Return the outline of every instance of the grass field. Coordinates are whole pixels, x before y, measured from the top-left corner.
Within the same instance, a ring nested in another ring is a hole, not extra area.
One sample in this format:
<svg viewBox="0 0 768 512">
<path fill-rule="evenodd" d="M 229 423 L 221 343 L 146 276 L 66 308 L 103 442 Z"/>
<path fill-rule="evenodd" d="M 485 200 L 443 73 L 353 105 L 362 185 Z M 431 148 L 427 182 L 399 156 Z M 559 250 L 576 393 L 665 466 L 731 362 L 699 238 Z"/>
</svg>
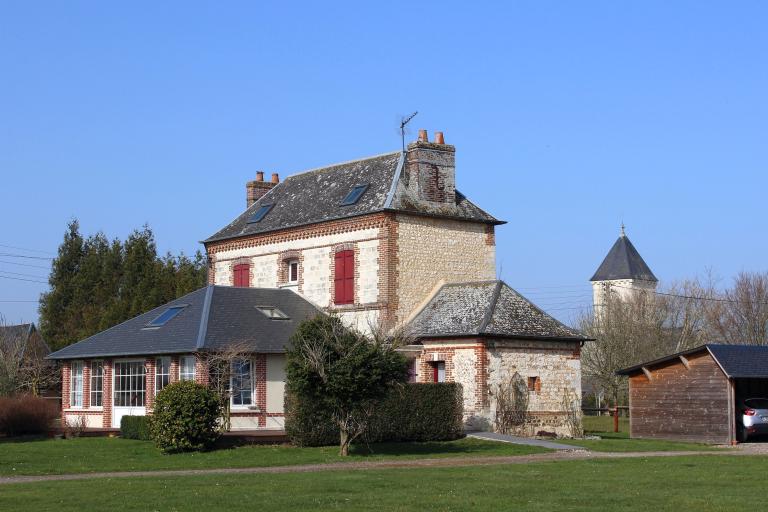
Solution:
<svg viewBox="0 0 768 512">
<path fill-rule="evenodd" d="M 585 416 L 582 421 L 586 435 L 598 435 L 601 440 L 557 440 L 560 442 L 583 447 L 592 451 L 609 452 L 652 451 L 704 451 L 721 449 L 706 444 L 661 440 L 629 439 L 629 418 L 620 418 L 619 433 L 613 433 L 613 418 L 608 416 Z"/>
<path fill-rule="evenodd" d="M 150 442 L 115 438 L 79 438 L 70 440 L 8 441 L 0 443 L 0 476 L 33 475 L 121 471 L 256 467 L 392 459 L 410 459 L 435 457 L 523 455 L 550 451 L 541 448 L 473 439 L 464 439 L 448 442 L 414 443 L 389 443 L 370 445 L 370 451 L 364 446 L 354 446 L 350 457 L 342 458 L 337 455 L 338 447 L 298 448 L 287 446 L 246 446 L 201 453 L 188 453 L 164 455 Z"/>
<path fill-rule="evenodd" d="M 130 478 L 17 484 L 0 487 L 0 510 L 54 510 L 58 512 L 92 510 L 146 511 L 153 510 L 213 511 L 267 508 L 271 511 L 292 510 L 419 510 L 464 510 L 483 511 L 516 510 L 549 511 L 553 510 L 708 511 L 738 510 L 749 496 L 760 496 L 764 492 L 766 459 L 762 457 L 689 457 L 548 462 L 525 465 L 349 471 L 262 475 L 227 475 L 159 478 Z"/>
<path fill-rule="evenodd" d="M 584 429 L 587 434 L 596 434 L 604 432 L 613 432 L 613 418 L 609 416 L 583 416 L 582 424 Z M 619 432 L 625 433 L 629 433 L 629 418 L 623 417 L 619 417 Z"/>
</svg>

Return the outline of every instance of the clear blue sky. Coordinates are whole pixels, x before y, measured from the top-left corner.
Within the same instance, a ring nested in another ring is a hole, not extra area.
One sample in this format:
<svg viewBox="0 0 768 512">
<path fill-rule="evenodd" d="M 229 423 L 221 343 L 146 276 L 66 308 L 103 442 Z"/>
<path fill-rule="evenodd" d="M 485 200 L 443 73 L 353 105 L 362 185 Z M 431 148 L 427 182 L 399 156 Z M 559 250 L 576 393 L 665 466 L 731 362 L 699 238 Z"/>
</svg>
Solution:
<svg viewBox="0 0 768 512">
<path fill-rule="evenodd" d="M 509 2 L 471 6 L 465 2 L 291 3 L 292 7 L 257 6 L 257 2 L 164 3 L 18 2 L 0 4 L 0 171 L 2 178 L 0 253 L 26 254 L 5 245 L 55 252 L 69 218 L 79 218 L 84 234 L 102 230 L 110 237 L 123 237 L 146 222 L 154 229 L 161 251 L 194 253 L 200 241 L 233 219 L 244 207 L 244 183 L 260 169 L 287 175 L 308 168 L 398 149 L 398 116 L 419 110 L 412 129 L 444 130 L 446 141 L 457 146 L 458 187 L 478 204 L 509 223 L 497 230 L 498 262 L 504 279 L 560 318 L 568 321 L 590 299 L 588 280 L 612 244 L 624 219 L 628 234 L 662 282 L 699 274 L 711 266 L 726 282 L 739 270 L 767 270 L 768 34 L 768 6 L 762 2 Z M 47 261 L 0 256 L 0 276 L 45 280 L 46 270 L 7 262 L 45 266 Z M 46 285 L 0 278 L 0 301 L 36 300 Z M 0 302 L 0 311 L 10 321 L 37 320 L 35 302 Z"/>
</svg>

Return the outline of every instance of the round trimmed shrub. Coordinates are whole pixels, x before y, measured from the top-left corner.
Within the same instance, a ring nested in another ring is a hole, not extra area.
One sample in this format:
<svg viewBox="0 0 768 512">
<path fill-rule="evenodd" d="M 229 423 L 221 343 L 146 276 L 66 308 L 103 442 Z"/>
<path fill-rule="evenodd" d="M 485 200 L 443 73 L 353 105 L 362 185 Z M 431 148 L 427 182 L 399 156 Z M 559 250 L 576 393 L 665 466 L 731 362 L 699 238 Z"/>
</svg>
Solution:
<svg viewBox="0 0 768 512">
<path fill-rule="evenodd" d="M 166 452 L 202 450 L 210 448 L 219 436 L 219 422 L 222 412 L 220 399 L 214 391 L 203 385 L 190 381 L 180 381 L 166 386 L 156 397 L 150 423 L 150 434 L 152 439 L 159 448 Z"/>
</svg>

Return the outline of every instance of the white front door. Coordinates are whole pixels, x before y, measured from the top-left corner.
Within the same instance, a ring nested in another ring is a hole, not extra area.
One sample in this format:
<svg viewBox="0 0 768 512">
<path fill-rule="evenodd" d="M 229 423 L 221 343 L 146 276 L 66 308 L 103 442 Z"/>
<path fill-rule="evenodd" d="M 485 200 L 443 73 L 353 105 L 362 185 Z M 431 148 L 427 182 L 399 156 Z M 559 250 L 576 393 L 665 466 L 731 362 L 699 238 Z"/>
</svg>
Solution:
<svg viewBox="0 0 768 512">
<path fill-rule="evenodd" d="M 144 416 L 146 412 L 145 406 L 146 392 L 146 372 L 143 360 L 114 361 L 113 372 L 113 397 L 112 424 L 113 428 L 119 428 L 122 417 L 128 415 Z"/>
</svg>

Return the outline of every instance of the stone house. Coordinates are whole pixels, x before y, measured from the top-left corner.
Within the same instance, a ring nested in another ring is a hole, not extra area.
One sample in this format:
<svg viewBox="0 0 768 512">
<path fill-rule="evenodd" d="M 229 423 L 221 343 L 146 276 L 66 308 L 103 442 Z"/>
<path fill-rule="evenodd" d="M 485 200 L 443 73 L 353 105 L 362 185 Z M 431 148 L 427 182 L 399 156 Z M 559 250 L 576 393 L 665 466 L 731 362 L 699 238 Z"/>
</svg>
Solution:
<svg viewBox="0 0 768 512">
<path fill-rule="evenodd" d="M 586 338 L 551 318 L 506 285 L 495 280 L 495 227 L 504 223 L 478 207 L 456 189 L 455 150 L 438 131 L 432 143 L 422 129 L 418 140 L 399 151 L 337 164 L 292 175 L 281 182 L 277 173 L 267 182 L 262 171 L 246 185 L 246 210 L 230 223 L 204 241 L 209 263 L 209 282 L 216 290 L 230 288 L 289 291 L 324 312 L 339 315 L 345 323 L 360 330 L 404 328 L 413 333 L 414 343 L 403 350 L 411 359 L 413 380 L 421 382 L 456 381 L 464 385 L 467 422 L 487 426 L 494 421 L 493 388 L 516 373 L 531 381 L 531 406 L 540 422 L 551 430 L 563 433 L 560 399 L 565 390 L 580 394 L 579 348 Z M 440 310 L 454 325 L 445 332 L 446 321 L 437 322 Z M 259 375 L 255 375 L 253 394 L 258 397 Z M 260 429 L 269 426 L 260 420 Z"/>
</svg>

